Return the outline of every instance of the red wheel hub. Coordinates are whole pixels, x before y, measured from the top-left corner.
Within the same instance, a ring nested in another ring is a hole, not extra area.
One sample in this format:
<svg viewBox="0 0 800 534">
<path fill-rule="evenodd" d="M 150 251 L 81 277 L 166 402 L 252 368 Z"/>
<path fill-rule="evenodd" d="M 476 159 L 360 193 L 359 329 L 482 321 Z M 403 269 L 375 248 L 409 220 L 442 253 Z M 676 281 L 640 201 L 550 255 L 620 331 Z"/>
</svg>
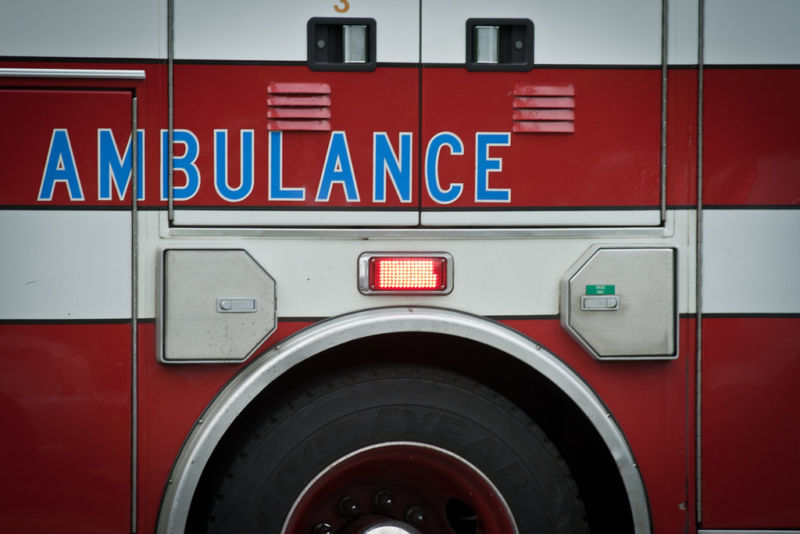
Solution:
<svg viewBox="0 0 800 534">
<path fill-rule="evenodd" d="M 373 445 L 356 451 L 331 464 L 309 483 L 294 504 L 284 525 L 284 534 L 368 534 L 372 533 L 413 534 L 421 530 L 426 534 L 515 534 L 517 530 L 507 504 L 491 481 L 473 465 L 451 452 L 427 444 L 407 442 L 393 442 Z"/>
</svg>

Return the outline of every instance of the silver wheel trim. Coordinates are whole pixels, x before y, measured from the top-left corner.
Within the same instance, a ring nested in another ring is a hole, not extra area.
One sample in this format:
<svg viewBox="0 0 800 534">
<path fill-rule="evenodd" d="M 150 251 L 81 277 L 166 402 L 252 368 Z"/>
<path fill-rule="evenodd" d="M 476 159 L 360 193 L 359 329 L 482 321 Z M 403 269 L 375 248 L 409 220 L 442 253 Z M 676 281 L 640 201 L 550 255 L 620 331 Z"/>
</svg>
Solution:
<svg viewBox="0 0 800 534">
<path fill-rule="evenodd" d="M 590 421 L 605 443 L 615 461 L 628 496 L 635 532 L 639 534 L 650 534 L 651 528 L 645 488 L 632 453 L 621 431 L 602 402 L 585 382 L 553 354 L 514 330 L 484 318 L 446 309 L 405 306 L 362 311 L 322 321 L 288 338 L 252 361 L 245 369 L 233 378 L 207 408 L 189 435 L 175 462 L 162 500 L 157 531 L 161 534 L 183 534 L 194 492 L 211 453 L 235 419 L 250 402 L 273 381 L 297 364 L 328 349 L 358 339 L 397 332 L 425 332 L 460 337 L 480 342 L 517 358 L 539 372 L 563 391 L 580 409 Z"/>
<path fill-rule="evenodd" d="M 462 457 L 442 448 L 429 444 L 417 442 L 396 441 L 392 442 L 385 442 L 364 447 L 348 454 L 330 464 L 326 469 L 322 471 L 309 482 L 297 498 L 292 506 L 280 532 L 285 532 L 289 519 L 295 512 L 296 508 L 308 491 L 312 487 L 329 472 L 355 456 L 370 451 L 381 448 L 397 446 L 417 447 L 430 450 L 449 457 L 468 468 L 475 474 L 489 487 L 502 503 L 507 516 L 512 519 L 514 526 L 514 534 L 519 534 L 510 509 L 503 495 L 488 477 L 474 465 Z M 368 530 L 367 534 L 371 534 L 374 530 Z M 381 534 L 377 530 L 375 534 Z M 400 529 L 395 531 L 399 533 Z M 415 528 L 412 532 L 416 532 Z"/>
</svg>

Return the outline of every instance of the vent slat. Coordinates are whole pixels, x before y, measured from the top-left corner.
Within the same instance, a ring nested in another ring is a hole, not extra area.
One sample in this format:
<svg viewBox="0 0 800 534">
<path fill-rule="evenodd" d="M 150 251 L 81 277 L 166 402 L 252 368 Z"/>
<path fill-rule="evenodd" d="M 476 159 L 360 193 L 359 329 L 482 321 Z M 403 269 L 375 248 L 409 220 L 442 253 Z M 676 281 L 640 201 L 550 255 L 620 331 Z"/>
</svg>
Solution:
<svg viewBox="0 0 800 534">
<path fill-rule="evenodd" d="M 512 132 L 519 133 L 575 133 L 575 91 L 572 84 L 566 85 L 516 85 L 512 92 Z"/>
<path fill-rule="evenodd" d="M 268 120 L 267 129 L 273 131 L 279 130 L 284 131 L 330 131 L 331 129 L 330 121 L 326 120 L 294 120 L 289 119 L 285 120 Z"/>
<path fill-rule="evenodd" d="M 574 121 L 574 111 L 570 109 L 569 110 L 561 109 L 546 110 L 534 109 L 520 109 L 512 111 L 512 119 L 516 121 L 532 120 L 535 121 Z"/>
<path fill-rule="evenodd" d="M 329 84 L 325 83 L 308 83 L 286 82 L 273 82 L 269 84 L 267 89 L 269 94 L 296 94 L 301 95 L 305 94 L 312 95 L 318 95 L 320 94 L 329 95 L 331 92 Z"/>
<path fill-rule="evenodd" d="M 574 122 L 568 121 L 561 122 L 553 121 L 515 121 L 512 126 L 512 131 L 518 133 L 574 133 L 575 129 Z"/>
<path fill-rule="evenodd" d="M 281 82 L 271 82 L 267 88 L 267 129 L 271 131 L 331 131 L 331 119 L 331 90 L 329 84 L 325 83 Z"/>
<path fill-rule="evenodd" d="M 312 119 L 327 119 L 331 118 L 331 113 L 328 108 L 300 107 L 269 107 L 267 113 L 268 118 Z"/>
<path fill-rule="evenodd" d="M 290 96 L 279 95 L 275 96 L 271 96 L 267 98 L 267 104 L 271 106 L 304 107 L 326 107 L 331 105 L 331 100 L 329 96 L 308 96 L 304 95 L 300 96 Z"/>
<path fill-rule="evenodd" d="M 574 96 L 574 87 L 571 85 L 560 86 L 528 85 L 516 85 L 513 91 L 513 96 Z"/>
<path fill-rule="evenodd" d="M 575 107 L 575 101 L 574 97 L 514 97 L 512 106 L 516 109 L 571 109 Z"/>
</svg>

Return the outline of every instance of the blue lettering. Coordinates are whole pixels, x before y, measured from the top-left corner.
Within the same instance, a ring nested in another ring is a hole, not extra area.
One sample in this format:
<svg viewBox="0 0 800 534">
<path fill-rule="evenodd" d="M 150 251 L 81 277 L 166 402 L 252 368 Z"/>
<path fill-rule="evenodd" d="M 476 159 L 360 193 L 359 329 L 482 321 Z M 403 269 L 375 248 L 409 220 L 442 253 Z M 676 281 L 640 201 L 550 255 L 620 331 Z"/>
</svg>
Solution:
<svg viewBox="0 0 800 534">
<path fill-rule="evenodd" d="M 178 186 L 173 183 L 173 200 L 188 200 L 197 194 L 200 186 L 200 174 L 196 162 L 199 152 L 199 144 L 196 136 L 190 130 L 173 130 L 173 145 L 178 143 L 183 144 L 185 148 L 184 153 L 180 156 L 173 155 L 173 172 L 182 171 L 187 181 L 184 185 Z M 161 170 L 161 200 L 167 200 L 169 186 L 168 161 L 168 131 L 162 129 L 161 144 L 162 163 Z"/>
<path fill-rule="evenodd" d="M 230 202 L 238 202 L 248 197 L 253 190 L 254 180 L 254 130 L 241 130 L 240 135 L 240 184 L 238 188 L 231 188 L 228 183 L 227 176 L 227 142 L 228 134 L 227 130 L 214 130 L 214 183 L 216 191 L 221 198 Z"/>
<path fill-rule="evenodd" d="M 333 131 L 331 136 L 316 198 L 317 202 L 325 202 L 329 201 L 331 190 L 334 184 L 338 183 L 342 185 L 345 191 L 346 200 L 351 203 L 360 201 L 354 174 L 345 132 L 341 131 Z"/>
<path fill-rule="evenodd" d="M 411 182 L 412 132 L 400 132 L 400 159 L 395 153 L 385 132 L 374 132 L 373 137 L 373 202 L 386 202 L 386 177 L 389 176 L 400 200 L 404 203 L 411 202 L 412 196 Z"/>
<path fill-rule="evenodd" d="M 111 129 L 98 129 L 98 200 L 112 200 L 111 186 L 112 181 L 118 197 L 121 201 L 127 193 L 131 181 L 132 169 L 132 148 L 131 136 L 129 136 L 123 157 L 120 157 L 119 151 Z M 145 171 L 144 160 L 144 130 L 138 129 L 137 134 L 137 199 L 141 201 L 145 199 L 144 178 Z"/>
<path fill-rule="evenodd" d="M 269 171 L 268 199 L 278 201 L 305 201 L 305 188 L 284 188 L 282 182 L 282 131 L 269 131 Z"/>
<path fill-rule="evenodd" d="M 426 150 L 425 169 L 425 180 L 426 188 L 430 197 L 436 202 L 440 204 L 448 204 L 453 202 L 458 199 L 463 190 L 463 184 L 459 183 L 453 183 L 448 189 L 444 190 L 440 186 L 438 174 L 438 162 L 441 149 L 445 146 L 448 146 L 452 155 L 463 155 L 463 144 L 459 137 L 453 133 L 449 132 L 440 132 L 431 139 Z"/>
<path fill-rule="evenodd" d="M 510 146 L 510 133 L 506 132 L 494 133 L 476 132 L 475 171 L 475 181 L 476 185 L 475 202 L 510 202 L 510 189 L 493 189 L 489 187 L 489 173 L 502 171 L 502 158 L 489 158 L 489 147 L 494 146 Z"/>
<path fill-rule="evenodd" d="M 83 201 L 84 197 L 67 129 L 54 129 L 52 134 L 38 197 L 39 201 L 51 201 L 56 183 L 61 182 L 66 184 L 70 200 L 77 201 Z"/>
</svg>

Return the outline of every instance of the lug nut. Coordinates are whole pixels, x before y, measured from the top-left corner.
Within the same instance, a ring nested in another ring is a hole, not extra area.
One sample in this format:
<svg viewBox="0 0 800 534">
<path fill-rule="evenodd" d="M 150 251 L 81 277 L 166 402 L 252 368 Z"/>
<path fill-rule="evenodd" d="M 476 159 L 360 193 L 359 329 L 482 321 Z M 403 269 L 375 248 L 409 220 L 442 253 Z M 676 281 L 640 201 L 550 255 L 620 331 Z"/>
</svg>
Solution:
<svg viewBox="0 0 800 534">
<path fill-rule="evenodd" d="M 389 509 L 394 503 L 394 498 L 392 494 L 384 490 L 385 491 L 380 491 L 375 495 L 374 502 L 377 507 L 385 511 Z"/>
<path fill-rule="evenodd" d="M 351 497 L 344 497 L 339 503 L 339 510 L 342 515 L 346 517 L 352 517 L 356 515 L 360 512 L 360 507 L 356 500 Z"/>
<path fill-rule="evenodd" d="M 408 509 L 406 513 L 406 518 L 409 523 L 417 527 L 421 526 L 425 519 L 424 512 L 422 508 L 418 506 L 415 506 Z"/>
<path fill-rule="evenodd" d="M 333 534 L 333 527 L 328 523 L 322 522 L 313 527 L 311 534 Z"/>
</svg>

